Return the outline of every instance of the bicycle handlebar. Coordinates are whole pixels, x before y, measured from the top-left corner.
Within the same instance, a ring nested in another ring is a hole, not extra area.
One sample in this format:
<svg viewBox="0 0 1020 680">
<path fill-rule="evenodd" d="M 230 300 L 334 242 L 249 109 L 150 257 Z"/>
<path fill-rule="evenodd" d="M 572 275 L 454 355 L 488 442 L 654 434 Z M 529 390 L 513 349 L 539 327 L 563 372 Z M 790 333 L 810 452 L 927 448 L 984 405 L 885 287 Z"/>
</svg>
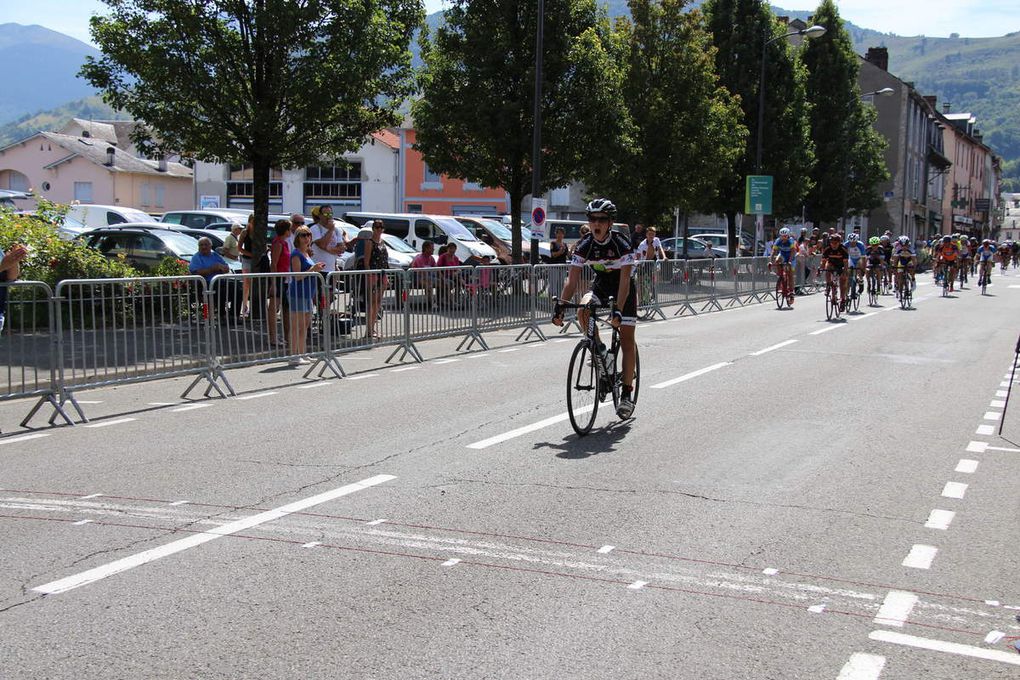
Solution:
<svg viewBox="0 0 1020 680">
<path fill-rule="evenodd" d="M 615 301 L 615 297 L 608 298 L 607 302 L 603 304 L 597 304 L 593 301 L 586 304 L 580 304 L 569 302 L 562 302 L 558 296 L 553 296 L 552 300 L 554 304 L 558 305 L 563 309 L 582 309 L 586 308 L 599 309 L 604 309 L 613 308 Z"/>
</svg>

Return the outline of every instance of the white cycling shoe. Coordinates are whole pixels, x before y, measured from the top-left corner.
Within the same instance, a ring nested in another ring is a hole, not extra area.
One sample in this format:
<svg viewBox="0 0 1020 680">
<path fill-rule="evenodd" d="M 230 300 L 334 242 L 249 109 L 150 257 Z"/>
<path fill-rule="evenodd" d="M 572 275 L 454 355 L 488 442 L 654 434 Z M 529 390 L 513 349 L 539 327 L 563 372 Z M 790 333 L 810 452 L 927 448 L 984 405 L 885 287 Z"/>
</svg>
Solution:
<svg viewBox="0 0 1020 680">
<path fill-rule="evenodd" d="M 632 416 L 635 406 L 634 402 L 632 401 L 630 397 L 622 397 L 618 405 L 616 413 L 618 417 L 622 420 L 628 419 Z"/>
</svg>

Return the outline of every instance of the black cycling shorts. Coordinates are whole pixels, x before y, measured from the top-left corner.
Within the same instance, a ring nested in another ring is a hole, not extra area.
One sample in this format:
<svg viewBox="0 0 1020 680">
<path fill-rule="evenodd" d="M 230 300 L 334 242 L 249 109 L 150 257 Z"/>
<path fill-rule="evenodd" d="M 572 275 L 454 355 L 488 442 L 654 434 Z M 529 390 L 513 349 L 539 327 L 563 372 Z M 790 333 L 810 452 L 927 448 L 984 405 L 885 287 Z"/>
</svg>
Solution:
<svg viewBox="0 0 1020 680">
<path fill-rule="evenodd" d="M 622 325 L 629 326 L 636 326 L 637 318 L 637 302 L 636 281 L 632 280 L 628 295 L 622 309 Z M 618 291 L 615 285 L 601 285 L 596 281 L 591 291 L 582 298 L 582 305 L 590 299 L 599 304 L 605 304 L 608 299 L 617 295 Z"/>
</svg>

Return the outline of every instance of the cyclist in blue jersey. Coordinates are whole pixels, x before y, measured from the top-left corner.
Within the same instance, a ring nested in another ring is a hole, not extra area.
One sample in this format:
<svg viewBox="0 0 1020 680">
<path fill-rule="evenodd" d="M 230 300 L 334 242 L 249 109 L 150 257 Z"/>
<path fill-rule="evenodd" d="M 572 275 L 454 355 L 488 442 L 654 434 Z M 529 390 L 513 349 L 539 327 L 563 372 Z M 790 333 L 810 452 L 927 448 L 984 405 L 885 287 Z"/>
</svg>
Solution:
<svg viewBox="0 0 1020 680">
<path fill-rule="evenodd" d="M 994 266 L 994 261 L 998 250 L 995 244 L 989 239 L 984 239 L 982 245 L 978 247 L 975 256 L 979 266 L 979 287 L 983 283 L 990 286 L 990 276 Z"/>
<path fill-rule="evenodd" d="M 777 276 L 785 276 L 787 281 L 787 290 L 792 291 L 794 287 L 793 275 L 798 246 L 789 228 L 785 227 L 780 229 L 778 238 L 773 242 L 771 250 L 772 258 L 769 266 L 775 264 Z M 788 303 L 791 308 L 794 299 L 792 295 L 788 298 Z"/>
<path fill-rule="evenodd" d="M 900 283 L 905 271 L 910 277 L 912 291 L 916 288 L 915 271 L 917 259 L 916 252 L 909 238 L 905 235 L 901 235 L 898 239 L 892 255 L 893 264 L 896 274 L 896 285 L 897 295 L 900 288 Z"/>
<path fill-rule="evenodd" d="M 844 245 L 848 251 L 850 268 L 857 270 L 858 294 L 863 291 L 864 272 L 865 258 L 867 254 L 867 250 L 864 244 L 860 241 L 857 233 L 850 233 Z"/>
<path fill-rule="evenodd" d="M 610 323 L 619 330 L 623 362 L 623 381 L 621 398 L 616 413 L 623 420 L 630 418 L 634 410 L 632 395 L 636 353 L 635 329 L 637 320 L 636 287 L 632 285 L 634 258 L 630 242 L 626 237 L 611 228 L 617 207 L 608 199 L 598 197 L 588 204 L 586 210 L 591 230 L 575 246 L 568 276 L 560 296 L 560 300 L 569 301 L 577 288 L 581 272 L 587 264 L 596 272 L 589 292 L 583 296 L 581 304 L 593 301 L 602 305 L 611 297 L 616 299 Z M 563 308 L 558 303 L 554 309 L 552 322 L 558 326 L 563 324 Z M 588 311 L 581 308 L 578 313 L 581 326 L 586 328 L 588 324 Z"/>
</svg>

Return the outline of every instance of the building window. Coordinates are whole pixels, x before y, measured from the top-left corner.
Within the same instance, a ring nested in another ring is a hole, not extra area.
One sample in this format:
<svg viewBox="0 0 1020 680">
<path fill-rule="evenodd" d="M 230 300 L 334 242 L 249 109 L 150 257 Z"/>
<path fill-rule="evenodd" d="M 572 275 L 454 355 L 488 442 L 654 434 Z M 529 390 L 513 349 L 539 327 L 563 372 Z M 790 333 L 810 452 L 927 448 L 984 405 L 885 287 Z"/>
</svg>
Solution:
<svg viewBox="0 0 1020 680">
<path fill-rule="evenodd" d="M 343 212 L 360 210 L 362 194 L 362 161 L 345 162 L 341 160 L 331 165 L 310 166 L 305 169 L 306 180 L 303 186 L 304 210 L 307 214 L 313 206 L 326 204 L 334 206 L 334 213 L 339 214 Z"/>
<path fill-rule="evenodd" d="M 165 192 L 165 187 L 161 184 L 157 184 L 155 187 L 155 207 L 160 208 L 164 208 Z"/>
<path fill-rule="evenodd" d="M 423 209 L 422 204 L 407 204 L 407 211 L 410 213 L 422 213 Z"/>
<path fill-rule="evenodd" d="M 81 203 L 91 203 L 93 199 L 92 182 L 74 182 L 74 200 L 78 201 Z"/>
<path fill-rule="evenodd" d="M 142 183 L 140 186 L 140 206 L 150 206 L 150 183 Z"/>
<path fill-rule="evenodd" d="M 570 206 L 570 195 L 569 186 L 556 188 L 551 190 L 549 197 L 549 204 L 556 206 Z"/>
<path fill-rule="evenodd" d="M 254 204 L 254 181 L 227 181 L 227 208 L 251 208 Z M 270 181 L 269 192 L 269 199 L 270 207 L 280 208 L 282 204 L 282 181 Z"/>
<path fill-rule="evenodd" d="M 443 190 L 442 178 L 440 174 L 432 171 L 426 162 L 423 164 L 424 180 L 421 186 L 421 190 Z"/>
<path fill-rule="evenodd" d="M 0 173 L 0 188 L 23 192 L 28 192 L 30 187 L 28 177 L 22 173 L 15 170 L 6 170 Z"/>
<path fill-rule="evenodd" d="M 483 187 L 477 182 L 465 180 L 463 184 L 463 189 L 466 191 L 482 191 Z"/>
</svg>

